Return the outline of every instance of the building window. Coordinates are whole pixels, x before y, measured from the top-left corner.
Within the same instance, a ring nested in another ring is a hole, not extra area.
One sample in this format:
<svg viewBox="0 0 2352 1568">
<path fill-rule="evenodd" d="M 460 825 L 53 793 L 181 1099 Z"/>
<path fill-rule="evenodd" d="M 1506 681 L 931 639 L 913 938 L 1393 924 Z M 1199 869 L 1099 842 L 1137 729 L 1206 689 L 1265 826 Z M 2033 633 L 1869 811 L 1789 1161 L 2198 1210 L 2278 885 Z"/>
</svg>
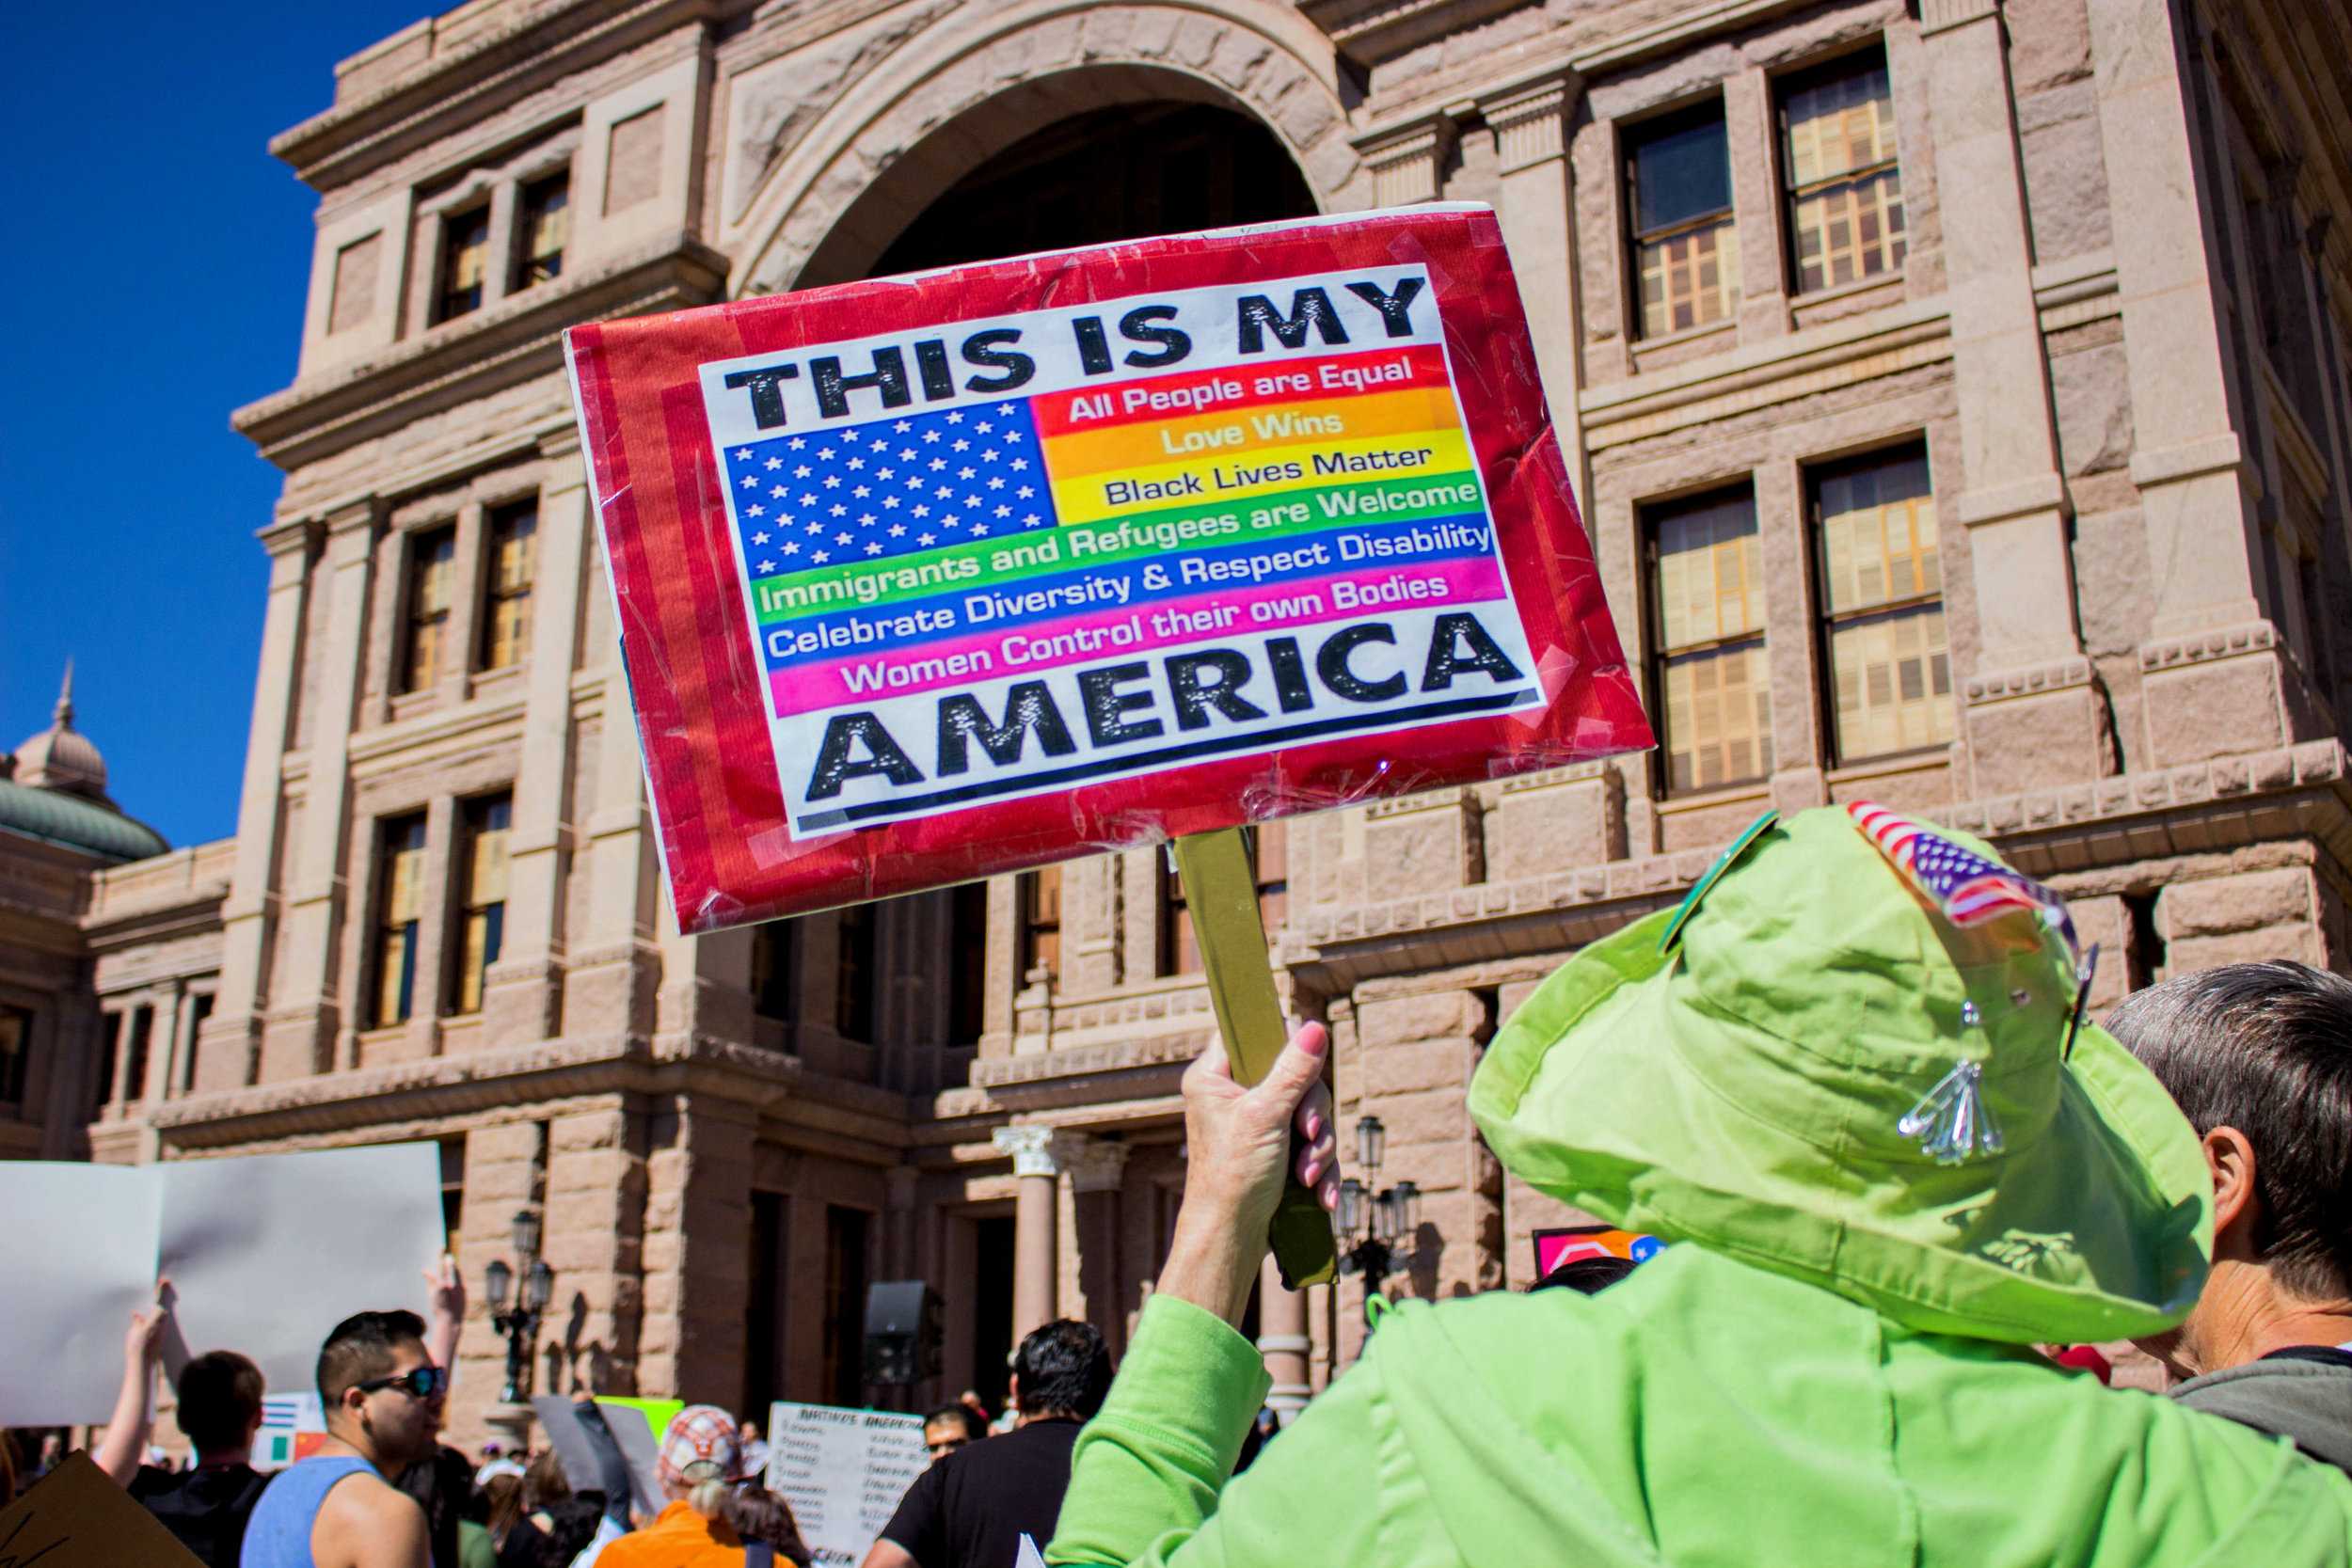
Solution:
<svg viewBox="0 0 2352 1568">
<path fill-rule="evenodd" d="M 405 1022 L 411 1015 L 415 999 L 416 964 L 421 904 L 426 830 L 425 816 L 418 814 L 386 821 L 381 828 L 375 951 L 375 990 L 373 1022 L 378 1026 Z"/>
<path fill-rule="evenodd" d="M 985 1030 L 987 1010 L 987 951 L 989 891 L 986 882 L 968 882 L 956 887 L 949 892 L 950 958 L 947 1041 L 956 1044 L 975 1043 Z"/>
<path fill-rule="evenodd" d="M 1761 778 L 1772 770 L 1770 688 L 1765 657 L 1764 598 L 1753 491 L 1743 487 L 1651 509 L 1647 516 L 1651 560 L 1654 716 L 1661 717 L 1669 792 L 1708 789 Z"/>
<path fill-rule="evenodd" d="M 197 1082 L 198 1056 L 201 1042 L 201 1032 L 215 1009 L 215 996 L 214 992 L 199 992 L 193 997 L 191 1017 L 181 1081 L 179 1088 L 183 1095 L 193 1091 Z"/>
<path fill-rule="evenodd" d="M 528 652 L 532 622 L 532 605 L 535 553 L 536 505 L 530 501 L 495 511 L 488 519 L 489 553 L 481 664 L 484 670 L 502 669 L 518 663 Z"/>
<path fill-rule="evenodd" d="M 787 1272 L 787 1196 L 755 1190 L 750 1194 L 750 1223 L 747 1235 L 749 1295 L 747 1304 L 744 1379 L 739 1409 L 765 1413 L 771 1401 L 785 1392 L 784 1376 L 787 1364 L 786 1308 L 790 1281 Z"/>
<path fill-rule="evenodd" d="M 481 1009 L 486 969 L 498 960 L 502 945 L 503 914 L 507 890 L 511 797 L 501 796 L 467 802 L 465 812 L 462 883 L 463 898 L 455 990 L 457 1014 L 472 1014 Z"/>
<path fill-rule="evenodd" d="M 1263 927 L 1269 940 L 1281 928 L 1287 918 L 1287 822 L 1261 823 L 1244 830 Z M 1159 974 L 1166 975 L 1198 973 L 1202 967 L 1197 935 L 1182 881 L 1170 855 L 1164 854 L 1160 895 Z"/>
<path fill-rule="evenodd" d="M 1954 736 L 1954 717 L 1944 611 L 1936 516 L 1924 447 L 1915 445 L 1814 470 L 1808 477 L 1832 694 L 1834 754 L 1842 763 L 1947 744 Z"/>
<path fill-rule="evenodd" d="M 124 1098 L 126 1105 L 135 1105 L 145 1098 L 154 1021 L 154 1007 L 141 1005 L 132 1014 L 129 1042 L 123 1072 Z"/>
<path fill-rule="evenodd" d="M 1018 882 L 1019 911 L 1019 960 L 1016 984 L 1025 985 L 1032 972 L 1041 967 L 1059 975 L 1062 868 L 1057 864 L 1022 874 Z"/>
<path fill-rule="evenodd" d="M 517 211 L 517 253 L 512 288 L 516 292 L 560 277 L 568 236 L 568 171 L 561 171 L 522 186 Z"/>
<path fill-rule="evenodd" d="M 28 1009 L 8 1006 L 0 1007 L 0 1104 L 22 1105 L 27 1090 L 34 1017 Z"/>
<path fill-rule="evenodd" d="M 120 1010 L 104 1013 L 103 1038 L 99 1055 L 96 1091 L 90 1117 L 94 1120 L 112 1101 L 117 1075 L 117 1061 L 122 1035 L 124 1017 Z"/>
<path fill-rule="evenodd" d="M 1798 293 L 1843 284 L 1898 268 L 1906 255 L 1905 219 L 1889 78 L 1883 49 L 1874 49 L 1788 78 L 1780 85 L 1778 108 Z"/>
<path fill-rule="evenodd" d="M 859 904 L 843 909 L 836 913 L 835 1030 L 845 1039 L 866 1042 L 874 1040 L 876 1021 L 875 992 L 878 985 L 876 912 L 873 904 Z"/>
<path fill-rule="evenodd" d="M 443 219 L 443 252 L 436 321 L 444 321 L 480 309 L 485 301 L 490 221 L 487 204 Z"/>
<path fill-rule="evenodd" d="M 445 637 L 449 628 L 455 567 L 455 529 L 449 526 L 415 535 L 411 542 L 408 584 L 406 646 L 400 689 L 405 693 L 431 687 L 441 673 Z"/>
<path fill-rule="evenodd" d="M 442 1139 L 438 1147 L 440 1169 L 441 1206 L 446 1243 L 453 1252 L 461 1234 L 467 1148 L 465 1136 Z"/>
<path fill-rule="evenodd" d="M 838 1405 L 854 1408 L 865 1404 L 863 1341 L 867 1279 L 867 1212 L 831 1204 L 826 1206 L 826 1311 L 821 1353 L 827 1370 L 826 1397 Z"/>
<path fill-rule="evenodd" d="M 1728 318 L 1736 311 L 1740 297 L 1738 254 L 1724 111 L 1720 100 L 1698 108 L 1648 121 L 1628 129 L 1626 166 L 1635 271 L 1640 282 L 1640 336 L 1652 339 Z"/>
</svg>

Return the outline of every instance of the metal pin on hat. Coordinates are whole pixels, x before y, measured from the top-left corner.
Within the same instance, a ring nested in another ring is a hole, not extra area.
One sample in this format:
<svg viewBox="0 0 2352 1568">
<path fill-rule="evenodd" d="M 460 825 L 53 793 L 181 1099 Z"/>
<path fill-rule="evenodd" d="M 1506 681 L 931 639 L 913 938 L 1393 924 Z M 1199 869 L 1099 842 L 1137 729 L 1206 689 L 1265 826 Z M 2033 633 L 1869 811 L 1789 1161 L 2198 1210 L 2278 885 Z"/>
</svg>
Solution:
<svg viewBox="0 0 2352 1568">
<path fill-rule="evenodd" d="M 1998 1155 L 2005 1148 L 1998 1123 L 1981 1098 L 1982 1063 L 1964 1058 L 1948 1070 L 1898 1123 L 1898 1132 L 1904 1138 L 1919 1140 L 1920 1150 L 1941 1164 L 1958 1164 L 1976 1155 Z M 1963 1027 L 1973 1030 L 1981 1026 L 1981 1011 L 1972 999 L 1963 1002 L 1960 1017 Z"/>
</svg>

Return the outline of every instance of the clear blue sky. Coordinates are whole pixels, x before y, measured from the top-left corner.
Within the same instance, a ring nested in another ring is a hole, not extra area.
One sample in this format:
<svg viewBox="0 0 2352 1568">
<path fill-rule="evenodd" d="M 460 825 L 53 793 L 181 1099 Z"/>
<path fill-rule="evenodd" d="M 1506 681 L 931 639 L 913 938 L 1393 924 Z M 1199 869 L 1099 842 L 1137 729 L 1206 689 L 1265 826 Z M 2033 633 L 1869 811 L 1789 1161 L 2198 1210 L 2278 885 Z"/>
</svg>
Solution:
<svg viewBox="0 0 2352 1568">
<path fill-rule="evenodd" d="M 180 846 L 233 833 L 266 584 L 266 560 L 253 534 L 269 520 L 280 476 L 227 426 L 231 408 L 286 386 L 294 372 L 316 198 L 264 149 L 271 135 L 329 106 L 334 62 L 438 8 L 427 0 L 343 0 L 328 6 L 279 0 L 224 6 L 135 0 L 131 8 L 15 6 L 0 30 L 0 142 L 13 152 L 1 198 L 0 296 L 8 302 L 0 342 L 0 751 L 46 726 L 66 656 L 74 657 L 77 724 L 103 749 L 116 801 Z"/>
</svg>

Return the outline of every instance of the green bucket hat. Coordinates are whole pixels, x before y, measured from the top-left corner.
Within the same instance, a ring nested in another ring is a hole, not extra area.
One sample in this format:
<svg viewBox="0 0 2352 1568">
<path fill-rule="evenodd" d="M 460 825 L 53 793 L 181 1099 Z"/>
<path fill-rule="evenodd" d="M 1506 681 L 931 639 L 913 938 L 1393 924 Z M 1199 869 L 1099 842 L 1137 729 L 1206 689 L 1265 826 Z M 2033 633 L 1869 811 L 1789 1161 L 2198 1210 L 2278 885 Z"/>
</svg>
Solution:
<svg viewBox="0 0 2352 1568">
<path fill-rule="evenodd" d="M 1661 911 L 1584 949 L 1548 979 L 1496 1036 L 1470 1086 L 1470 1111 L 1503 1165 L 1537 1189 L 1625 1228 L 1702 1246 L 1840 1292 L 1913 1329 L 2013 1342 L 2087 1342 L 2153 1334 L 2185 1316 L 2204 1280 L 2213 1227 L 2210 1187 L 2198 1139 L 2161 1086 L 2114 1038 L 2081 1019 L 2072 939 L 2054 896 L 2008 870 L 1979 840 L 1922 824 L 1913 853 L 1981 857 L 2052 910 L 1947 907 L 1931 880 L 1900 866 L 1845 808 L 1822 808 L 1756 824 L 1675 911 Z"/>
</svg>

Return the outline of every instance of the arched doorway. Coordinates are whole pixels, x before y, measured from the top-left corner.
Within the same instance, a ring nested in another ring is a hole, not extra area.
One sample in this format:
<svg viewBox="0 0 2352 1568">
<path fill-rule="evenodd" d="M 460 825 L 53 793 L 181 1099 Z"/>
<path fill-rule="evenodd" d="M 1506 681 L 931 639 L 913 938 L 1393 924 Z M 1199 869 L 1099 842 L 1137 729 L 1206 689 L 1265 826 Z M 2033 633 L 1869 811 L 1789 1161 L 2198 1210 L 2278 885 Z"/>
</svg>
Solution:
<svg viewBox="0 0 2352 1568">
<path fill-rule="evenodd" d="M 1265 125 L 1236 110 L 1201 103 L 1154 102 L 1110 106 L 1070 117 L 1033 133 L 980 165 L 919 212 L 868 269 L 879 276 L 1011 255 L 1232 225 L 1313 215 L 1316 202 L 1290 155 Z"/>
</svg>

